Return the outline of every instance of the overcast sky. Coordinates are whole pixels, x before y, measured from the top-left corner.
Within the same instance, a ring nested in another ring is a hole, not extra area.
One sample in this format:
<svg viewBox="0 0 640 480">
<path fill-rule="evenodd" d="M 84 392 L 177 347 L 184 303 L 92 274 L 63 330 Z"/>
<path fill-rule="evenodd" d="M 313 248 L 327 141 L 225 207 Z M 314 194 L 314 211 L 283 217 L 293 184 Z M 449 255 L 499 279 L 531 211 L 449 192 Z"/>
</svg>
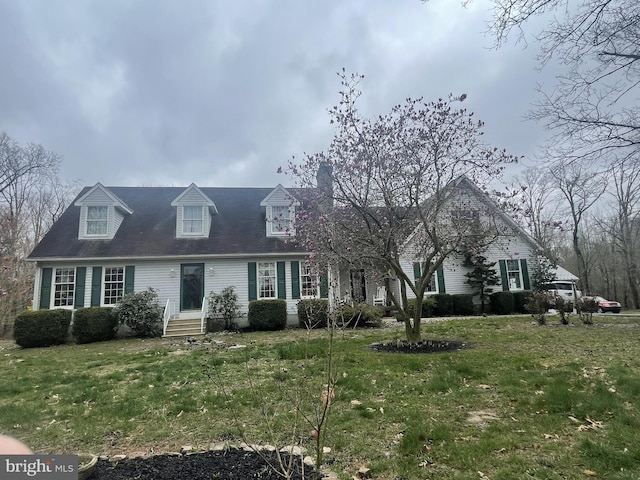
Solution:
<svg viewBox="0 0 640 480">
<path fill-rule="evenodd" d="M 66 181 L 78 179 L 82 185 L 139 185 L 260 186 L 291 185 L 291 179 L 275 172 L 294 155 L 325 150 L 334 132 L 326 110 L 337 102 L 340 85 L 336 72 L 343 69 L 364 74 L 362 108 L 369 114 L 385 113 L 408 96 L 433 100 L 451 93 L 468 95 L 465 106 L 485 122 L 486 141 L 531 160 L 544 139 L 544 130 L 522 118 L 536 97 L 536 84 L 552 84 L 549 71 L 537 72 L 534 46 L 508 45 L 498 50 L 491 49 L 494 40 L 485 33 L 490 16 L 488 0 L 476 0 L 465 9 L 458 0 L 266 0 L 0 0 L 0 129 L 20 143 L 38 143 L 62 157 L 61 178 Z"/>
</svg>

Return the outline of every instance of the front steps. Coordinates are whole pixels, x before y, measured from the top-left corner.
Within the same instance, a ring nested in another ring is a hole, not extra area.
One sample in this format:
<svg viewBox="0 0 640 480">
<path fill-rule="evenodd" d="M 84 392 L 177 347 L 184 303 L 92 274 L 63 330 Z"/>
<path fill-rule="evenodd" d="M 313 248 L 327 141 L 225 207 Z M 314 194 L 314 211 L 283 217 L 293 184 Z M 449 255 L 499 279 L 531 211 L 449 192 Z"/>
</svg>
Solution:
<svg viewBox="0 0 640 480">
<path fill-rule="evenodd" d="M 197 317 L 196 314 L 183 313 L 176 317 L 170 319 L 167 325 L 167 329 L 164 337 L 172 337 L 195 336 L 202 335 L 201 328 L 201 323 L 200 312 L 197 312 Z"/>
</svg>

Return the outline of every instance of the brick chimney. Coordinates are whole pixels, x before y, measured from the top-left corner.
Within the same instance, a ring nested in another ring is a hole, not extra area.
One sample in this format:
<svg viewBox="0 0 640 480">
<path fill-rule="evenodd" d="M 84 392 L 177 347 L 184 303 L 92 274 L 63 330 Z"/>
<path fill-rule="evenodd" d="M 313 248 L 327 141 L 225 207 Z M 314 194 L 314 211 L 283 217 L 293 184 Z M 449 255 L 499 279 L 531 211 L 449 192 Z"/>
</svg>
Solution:
<svg viewBox="0 0 640 480">
<path fill-rule="evenodd" d="M 333 167 L 328 162 L 322 161 L 319 166 L 316 177 L 316 183 L 317 187 L 320 191 L 320 196 L 322 200 L 322 206 L 326 209 L 331 209 L 333 206 Z"/>
</svg>

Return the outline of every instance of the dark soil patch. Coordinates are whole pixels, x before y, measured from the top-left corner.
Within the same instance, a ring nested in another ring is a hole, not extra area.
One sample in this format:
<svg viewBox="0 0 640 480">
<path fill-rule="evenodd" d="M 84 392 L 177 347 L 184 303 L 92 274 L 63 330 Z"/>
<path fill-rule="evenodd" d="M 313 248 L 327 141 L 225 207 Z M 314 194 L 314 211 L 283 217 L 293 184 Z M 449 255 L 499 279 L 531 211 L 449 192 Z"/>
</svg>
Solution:
<svg viewBox="0 0 640 480">
<path fill-rule="evenodd" d="M 455 351 L 470 348 L 472 348 L 471 343 L 453 340 L 427 340 L 415 343 L 410 343 L 406 341 L 394 341 L 377 343 L 370 345 L 371 349 L 381 352 L 396 353 L 421 354 L 444 352 Z"/>
<path fill-rule="evenodd" d="M 182 479 L 197 480 L 210 480 L 214 479 L 235 480 L 251 479 L 272 480 L 282 480 L 282 474 L 278 474 L 262 457 L 266 458 L 277 470 L 279 464 L 275 453 L 266 451 L 259 454 L 252 451 L 246 451 L 238 449 L 230 449 L 222 451 L 213 451 L 183 455 L 173 455 L 169 454 L 127 459 L 117 462 L 112 462 L 105 460 L 98 460 L 91 480 L 178 480 Z M 295 457 L 294 462 L 292 480 L 309 480 L 313 478 L 315 470 L 309 466 L 304 466 L 304 474 L 301 473 L 300 457 Z M 281 453 L 286 462 L 287 456 Z"/>
</svg>

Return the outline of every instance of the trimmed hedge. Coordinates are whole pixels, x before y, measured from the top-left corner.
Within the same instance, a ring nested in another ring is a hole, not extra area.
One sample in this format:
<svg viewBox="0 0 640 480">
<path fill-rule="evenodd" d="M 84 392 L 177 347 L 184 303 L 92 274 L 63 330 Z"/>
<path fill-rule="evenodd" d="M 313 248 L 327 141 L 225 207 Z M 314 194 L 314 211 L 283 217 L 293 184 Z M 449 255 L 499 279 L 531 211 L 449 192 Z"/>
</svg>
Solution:
<svg viewBox="0 0 640 480">
<path fill-rule="evenodd" d="M 300 328 L 325 328 L 327 325 L 328 310 L 329 304 L 327 299 L 303 299 L 298 302 L 297 306 L 297 310 Z"/>
<path fill-rule="evenodd" d="M 103 341 L 107 341 L 114 338 L 118 327 L 118 318 L 113 308 L 109 307 L 92 307 L 88 308 L 82 308 L 75 311 L 72 328 L 72 333 L 78 343 L 87 343 Z"/>
<path fill-rule="evenodd" d="M 17 316 L 14 323 L 14 338 L 17 344 L 24 348 L 39 347 L 46 347 L 65 343 L 67 339 L 73 311 L 65 309 L 54 309 L 52 310 L 44 310 L 24 312 Z"/>
<path fill-rule="evenodd" d="M 366 304 L 359 304 L 355 306 L 343 306 L 341 313 L 341 321 L 344 326 L 351 327 L 361 327 L 365 326 L 370 327 L 378 327 L 382 326 L 382 320 L 384 309 Z"/>
<path fill-rule="evenodd" d="M 435 302 L 433 309 L 433 316 L 449 316 L 453 314 L 453 306 L 452 295 L 448 294 L 435 294 L 430 296 Z"/>
<path fill-rule="evenodd" d="M 532 292 L 529 290 L 523 290 L 521 291 L 516 291 L 512 292 L 514 302 L 514 306 L 513 311 L 519 313 L 529 313 L 525 306 L 528 302 L 530 296 Z"/>
<path fill-rule="evenodd" d="M 287 305 L 285 300 L 279 299 L 273 300 L 254 300 L 249 302 L 248 319 L 250 328 L 260 331 L 270 331 L 281 330 L 286 327 L 287 319 Z"/>
<path fill-rule="evenodd" d="M 433 316 L 433 309 L 435 305 L 435 301 L 432 296 L 427 296 L 423 298 L 421 318 L 428 318 Z M 407 307 L 406 311 L 412 318 L 415 312 L 416 299 L 414 298 L 408 300 Z"/>
<path fill-rule="evenodd" d="M 454 315 L 466 316 L 475 314 L 475 310 L 473 302 L 473 295 L 469 294 L 452 294 L 451 297 L 452 310 Z"/>
<path fill-rule="evenodd" d="M 493 293 L 490 297 L 492 312 L 497 315 L 504 315 L 511 314 L 514 310 L 514 298 L 512 292 L 499 292 Z"/>
</svg>

